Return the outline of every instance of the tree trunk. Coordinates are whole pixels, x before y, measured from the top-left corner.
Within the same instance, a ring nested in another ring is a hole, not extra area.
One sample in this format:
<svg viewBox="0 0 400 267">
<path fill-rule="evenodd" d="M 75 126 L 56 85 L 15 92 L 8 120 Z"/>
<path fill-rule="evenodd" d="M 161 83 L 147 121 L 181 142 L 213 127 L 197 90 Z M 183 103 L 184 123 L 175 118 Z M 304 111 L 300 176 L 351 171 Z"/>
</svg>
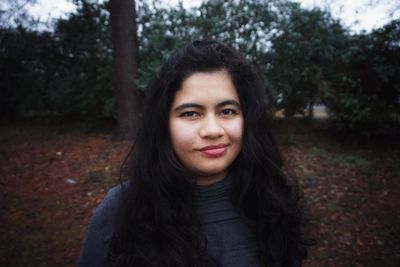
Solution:
<svg viewBox="0 0 400 267">
<path fill-rule="evenodd" d="M 309 101 L 307 116 L 309 120 L 312 120 L 314 117 L 314 113 L 315 97 L 315 90 L 311 89 L 310 92 L 310 103 Z"/>
<path fill-rule="evenodd" d="M 135 79 L 137 75 L 137 34 L 135 0 L 110 0 L 109 7 L 110 11 L 111 35 L 113 50 L 113 64 L 114 72 L 113 81 L 116 92 L 117 116 L 117 128 L 114 134 L 114 139 L 121 140 L 133 140 L 137 131 L 139 118 L 141 109 L 141 95 L 135 84 Z"/>
</svg>

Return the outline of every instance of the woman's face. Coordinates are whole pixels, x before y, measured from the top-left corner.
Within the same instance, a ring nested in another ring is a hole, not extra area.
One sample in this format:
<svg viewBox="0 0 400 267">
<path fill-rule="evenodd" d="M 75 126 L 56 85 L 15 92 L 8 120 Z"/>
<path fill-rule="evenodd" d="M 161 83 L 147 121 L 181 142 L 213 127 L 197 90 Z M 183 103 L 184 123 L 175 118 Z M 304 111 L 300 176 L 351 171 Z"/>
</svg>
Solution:
<svg viewBox="0 0 400 267">
<path fill-rule="evenodd" d="M 228 168 L 236 158 L 240 151 L 242 146 L 243 124 L 243 116 L 239 99 L 231 79 L 226 71 L 222 70 L 208 73 L 198 72 L 193 74 L 184 80 L 181 86 L 176 93 L 169 115 L 169 128 L 173 149 L 184 166 L 192 173 L 198 184 L 205 185 L 213 183 L 221 180 L 226 176 Z"/>
</svg>

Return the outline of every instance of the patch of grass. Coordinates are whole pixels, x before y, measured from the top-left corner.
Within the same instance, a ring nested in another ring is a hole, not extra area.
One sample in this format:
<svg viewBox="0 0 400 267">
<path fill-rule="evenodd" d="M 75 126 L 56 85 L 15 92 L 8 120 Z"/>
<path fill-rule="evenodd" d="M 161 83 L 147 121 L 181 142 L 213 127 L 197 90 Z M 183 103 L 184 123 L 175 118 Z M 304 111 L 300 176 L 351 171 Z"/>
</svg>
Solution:
<svg viewBox="0 0 400 267">
<path fill-rule="evenodd" d="M 298 145 L 298 141 L 295 136 L 294 134 L 290 134 L 289 139 L 288 137 L 287 143 L 290 145 Z"/>
<path fill-rule="evenodd" d="M 120 177 L 117 175 L 109 174 L 104 171 L 100 171 L 90 170 L 87 177 L 84 181 L 84 183 L 88 183 L 100 185 L 104 186 L 105 188 L 109 188 L 116 185 L 120 183 Z"/>
<path fill-rule="evenodd" d="M 365 166 L 369 164 L 369 162 L 368 160 L 358 156 L 354 155 L 339 154 L 334 158 L 338 161 L 347 165 Z"/>
<path fill-rule="evenodd" d="M 325 150 L 321 148 L 313 146 L 308 149 L 307 154 L 313 157 L 316 157 L 321 155 L 325 153 Z"/>
</svg>

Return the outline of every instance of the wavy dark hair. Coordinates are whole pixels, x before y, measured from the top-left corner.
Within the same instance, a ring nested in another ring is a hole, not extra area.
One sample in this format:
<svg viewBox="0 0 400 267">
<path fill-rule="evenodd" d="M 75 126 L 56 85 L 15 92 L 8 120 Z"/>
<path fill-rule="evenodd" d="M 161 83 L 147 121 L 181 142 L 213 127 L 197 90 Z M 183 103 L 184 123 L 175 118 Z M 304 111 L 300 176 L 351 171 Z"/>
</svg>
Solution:
<svg viewBox="0 0 400 267">
<path fill-rule="evenodd" d="M 142 124 L 128 160 L 129 177 L 130 181 L 123 191 L 124 198 L 118 217 L 115 234 L 109 247 L 109 261 L 112 266 L 218 266 L 221 265 L 206 252 L 207 241 L 201 230 L 200 220 L 196 209 L 195 194 L 195 182 L 174 153 L 169 134 L 168 117 L 175 94 L 184 80 L 194 73 L 226 70 L 231 78 L 239 97 L 244 118 L 244 129 L 242 150 L 229 168 L 232 184 L 231 200 L 243 217 L 253 224 L 258 246 L 260 260 L 264 266 L 300 266 L 306 254 L 306 246 L 302 239 L 301 222 L 302 214 L 298 204 L 297 192 L 282 171 L 283 161 L 270 130 L 268 99 L 265 95 L 266 90 L 261 76 L 255 68 L 232 49 L 222 43 L 214 41 L 196 40 L 178 50 L 162 65 L 155 78 L 144 109 Z"/>
</svg>

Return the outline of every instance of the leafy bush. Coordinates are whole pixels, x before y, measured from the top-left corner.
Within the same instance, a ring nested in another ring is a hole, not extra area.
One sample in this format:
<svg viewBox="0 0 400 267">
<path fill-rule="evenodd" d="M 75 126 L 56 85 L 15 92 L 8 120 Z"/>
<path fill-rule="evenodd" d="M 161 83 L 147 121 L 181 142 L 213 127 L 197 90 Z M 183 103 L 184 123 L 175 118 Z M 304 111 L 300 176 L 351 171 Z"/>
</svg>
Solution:
<svg viewBox="0 0 400 267">
<path fill-rule="evenodd" d="M 342 123 L 346 128 L 367 134 L 375 134 L 386 133 L 399 134 L 400 125 L 400 20 L 394 20 L 383 28 L 376 30 L 369 34 L 363 34 L 350 37 L 337 51 L 333 67 L 327 76 L 329 80 L 329 90 L 324 92 L 324 100 L 331 112 L 332 118 Z"/>
<path fill-rule="evenodd" d="M 340 22 L 333 19 L 328 12 L 317 9 L 309 10 L 302 9 L 299 4 L 283 0 L 266 3 L 258 0 L 243 1 L 229 1 L 217 4 L 213 1 L 206 1 L 197 9 L 185 10 L 182 5 L 174 8 L 157 7 L 155 3 L 140 2 L 138 10 L 139 62 L 139 72 L 136 82 L 140 90 L 145 92 L 158 67 L 174 48 L 196 38 L 211 38 L 221 40 L 237 48 L 258 67 L 271 86 L 276 107 L 284 110 L 284 114 L 289 117 L 302 112 L 307 108 L 311 111 L 314 104 L 323 103 L 328 106 L 332 118 L 346 128 L 369 134 L 377 131 L 395 133 L 400 127 L 400 23 L 398 19 L 369 34 L 352 35 L 341 26 Z M 35 32 L 20 27 L 13 29 L 0 29 L 0 87 L 0 116 L 22 116 L 45 113 L 53 113 L 91 118 L 113 118 L 115 113 L 115 99 L 112 84 L 112 51 L 110 39 L 109 14 L 106 5 L 87 0 L 77 0 L 77 13 L 70 14 L 68 18 L 56 20 L 54 32 Z"/>
</svg>

